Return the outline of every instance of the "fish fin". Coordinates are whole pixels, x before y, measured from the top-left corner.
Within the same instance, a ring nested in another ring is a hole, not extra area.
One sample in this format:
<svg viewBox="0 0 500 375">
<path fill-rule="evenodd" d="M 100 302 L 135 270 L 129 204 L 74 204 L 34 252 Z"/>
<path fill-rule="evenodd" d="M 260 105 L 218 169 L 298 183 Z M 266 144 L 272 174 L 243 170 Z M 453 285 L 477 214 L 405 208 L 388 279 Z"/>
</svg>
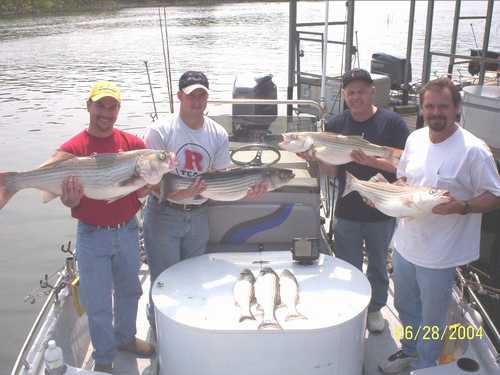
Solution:
<svg viewBox="0 0 500 375">
<path fill-rule="evenodd" d="M 408 207 L 412 207 L 414 204 L 413 200 L 409 198 L 405 199 L 402 200 L 403 205 L 404 205 Z"/>
<path fill-rule="evenodd" d="M 47 203 L 54 199 L 58 197 L 58 195 L 49 191 L 43 190 L 42 191 L 42 199 L 43 203 Z"/>
<path fill-rule="evenodd" d="M 18 173 L 16 172 L 3 172 L 5 173 L 0 173 L 0 209 L 4 207 L 5 205 L 12 197 L 18 190 L 16 189 L 12 189 L 11 184 L 9 180 L 15 175 Z"/>
<path fill-rule="evenodd" d="M 385 177 L 385 176 L 380 173 L 377 173 L 377 174 L 371 177 L 368 181 L 373 182 L 380 182 L 389 183 L 389 182 Z"/>
<path fill-rule="evenodd" d="M 255 318 L 251 312 L 249 314 L 241 315 L 239 319 L 239 321 L 240 323 L 246 320 L 255 320 Z"/>
<path fill-rule="evenodd" d="M 258 329 L 258 330 L 269 329 L 274 329 L 281 330 L 282 328 L 279 323 L 275 320 L 264 320 L 259 324 Z"/>
<path fill-rule="evenodd" d="M 296 312 L 297 313 L 288 314 L 285 318 L 285 320 L 286 322 L 294 320 L 307 320 L 307 317 L 300 313 Z"/>
<path fill-rule="evenodd" d="M 136 185 L 138 180 L 144 181 L 144 179 L 143 178 L 136 175 L 134 175 L 129 178 L 125 180 L 120 182 L 118 185 L 122 187 L 125 186 L 132 185 Z"/>
<path fill-rule="evenodd" d="M 348 172 L 345 172 L 346 177 L 345 186 L 342 196 L 343 197 L 344 197 L 355 190 L 353 188 L 353 183 L 355 183 L 357 179 L 353 175 Z"/>
</svg>

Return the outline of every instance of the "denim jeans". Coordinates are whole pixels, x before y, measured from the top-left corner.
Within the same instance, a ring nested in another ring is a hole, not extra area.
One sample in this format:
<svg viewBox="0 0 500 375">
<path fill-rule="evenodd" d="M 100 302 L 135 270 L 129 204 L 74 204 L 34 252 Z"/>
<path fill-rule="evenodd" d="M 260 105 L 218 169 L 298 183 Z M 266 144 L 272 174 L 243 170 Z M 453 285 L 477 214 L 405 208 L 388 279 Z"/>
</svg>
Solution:
<svg viewBox="0 0 500 375">
<path fill-rule="evenodd" d="M 79 293 L 88 316 L 90 335 L 94 349 L 93 356 L 96 363 L 103 364 L 112 363 L 117 347 L 130 341 L 136 336 L 136 321 L 138 301 L 142 291 L 138 275 L 140 263 L 139 258 L 138 220 L 134 217 L 125 226 L 118 229 L 100 229 L 92 225 L 86 224 L 80 221 L 77 228 L 77 238 L 76 255 L 80 279 Z"/>
<path fill-rule="evenodd" d="M 362 270 L 363 258 L 363 242 L 364 242 L 368 259 L 367 276 L 372 289 L 372 297 L 368 309 L 369 312 L 379 311 L 387 302 L 389 280 L 386 267 L 388 249 L 395 227 L 395 220 L 393 219 L 375 222 L 360 222 L 337 218 L 334 229 L 335 255 L 339 258 L 348 262 L 360 270 Z"/>
<path fill-rule="evenodd" d="M 204 206 L 190 211 L 186 211 L 168 206 L 164 203 L 160 204 L 157 198 L 150 194 L 144 212 L 144 243 L 147 256 L 150 273 L 151 285 L 153 285 L 154 281 L 164 270 L 182 260 L 199 255 L 204 254 L 209 237 L 208 216 L 208 207 Z M 153 322 L 154 316 L 154 310 L 152 301 L 150 296 L 150 301 L 148 315 L 150 322 Z"/>
<path fill-rule="evenodd" d="M 394 269 L 393 276 L 395 291 L 394 303 L 403 327 L 410 327 L 414 335 L 419 332 L 418 337 L 410 337 L 406 340 L 401 340 L 402 348 L 404 352 L 410 355 L 417 355 L 417 360 L 412 366 L 415 370 L 435 366 L 442 346 L 442 340 L 423 336 L 431 330 L 435 330 L 440 333 L 443 331 L 451 298 L 455 272 L 455 267 L 442 269 L 431 269 L 418 266 L 404 259 L 396 250 L 393 255 L 393 265 Z"/>
</svg>

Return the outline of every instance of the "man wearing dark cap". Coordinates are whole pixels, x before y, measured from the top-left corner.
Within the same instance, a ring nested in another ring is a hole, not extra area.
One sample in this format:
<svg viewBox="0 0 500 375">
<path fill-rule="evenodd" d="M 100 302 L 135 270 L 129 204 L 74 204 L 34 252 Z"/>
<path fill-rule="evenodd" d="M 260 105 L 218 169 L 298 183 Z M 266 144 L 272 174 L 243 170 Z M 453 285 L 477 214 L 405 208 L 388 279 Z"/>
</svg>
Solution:
<svg viewBox="0 0 500 375">
<path fill-rule="evenodd" d="M 167 193 L 163 202 L 159 203 L 157 196 L 150 194 L 145 210 L 144 223 L 144 239 L 152 283 L 163 270 L 184 259 L 203 254 L 209 238 L 207 199 L 199 196 L 207 186 L 199 175 L 207 171 L 224 170 L 230 166 L 228 134 L 222 126 L 204 115 L 209 93 L 209 82 L 204 73 L 196 71 L 187 71 L 180 77 L 177 97 L 180 102 L 179 114 L 173 116 L 168 122 L 149 128 L 145 138 L 148 148 L 168 150 L 175 153 L 178 161 L 176 172 L 179 176 L 193 178 L 193 182 L 189 188 Z M 259 184 L 249 191 L 248 198 L 256 198 L 268 190 L 266 184 Z M 149 317 L 151 323 L 154 318 L 154 312 L 150 301 Z"/>
<path fill-rule="evenodd" d="M 388 277 L 386 269 L 386 255 L 395 227 L 395 219 L 385 215 L 376 209 L 365 204 L 359 194 L 355 192 L 344 197 L 340 194 L 336 204 L 334 234 L 336 256 L 352 264 L 361 270 L 363 261 L 363 247 L 368 259 L 367 275 L 372 288 L 372 297 L 368 310 L 367 328 L 374 333 L 382 333 L 386 324 L 379 310 L 386 304 L 388 289 Z M 328 120 L 326 127 L 327 131 L 348 135 L 357 135 L 375 144 L 403 149 L 409 132 L 405 123 L 398 114 L 376 106 L 372 103 L 375 90 L 371 76 L 365 69 L 352 69 L 344 74 L 342 94 L 348 109 Z M 351 153 L 352 162 L 337 167 L 319 162 L 322 172 L 339 178 L 342 192 L 345 182 L 345 172 L 347 171 L 359 179 L 368 180 L 380 172 L 388 181 L 395 181 L 396 166 L 390 160 L 369 156 L 360 150 Z"/>
</svg>

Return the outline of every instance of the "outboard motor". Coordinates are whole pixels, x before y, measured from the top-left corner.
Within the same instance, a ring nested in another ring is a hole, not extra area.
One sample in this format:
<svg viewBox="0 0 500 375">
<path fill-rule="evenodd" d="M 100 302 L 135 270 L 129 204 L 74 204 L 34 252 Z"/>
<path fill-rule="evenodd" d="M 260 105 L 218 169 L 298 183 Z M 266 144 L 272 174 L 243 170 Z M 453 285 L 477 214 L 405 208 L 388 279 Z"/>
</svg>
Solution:
<svg viewBox="0 0 500 375">
<path fill-rule="evenodd" d="M 257 131 L 257 133 L 267 132 L 268 128 L 277 116 L 277 105 L 233 104 L 232 110 L 233 120 L 233 134 L 238 137 L 253 138 L 250 133 Z M 236 77 L 233 88 L 233 99 L 277 99 L 277 88 L 272 79 L 274 75 L 271 74 L 260 76 L 240 76 Z M 256 139 L 247 139 L 251 141 Z"/>
<path fill-rule="evenodd" d="M 371 68 L 371 73 L 386 75 L 390 77 L 391 81 L 391 89 L 401 89 L 404 82 L 404 74 L 406 59 L 398 57 L 383 53 L 372 53 Z M 411 68 L 411 62 L 407 74 L 407 81 L 410 82 L 412 77 Z"/>
</svg>

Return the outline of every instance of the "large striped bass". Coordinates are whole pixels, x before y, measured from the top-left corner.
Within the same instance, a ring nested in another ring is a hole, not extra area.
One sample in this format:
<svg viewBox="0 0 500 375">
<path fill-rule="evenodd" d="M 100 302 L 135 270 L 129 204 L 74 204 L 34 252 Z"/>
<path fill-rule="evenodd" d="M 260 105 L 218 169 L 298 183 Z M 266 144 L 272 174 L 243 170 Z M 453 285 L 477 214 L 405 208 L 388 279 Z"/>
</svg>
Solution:
<svg viewBox="0 0 500 375">
<path fill-rule="evenodd" d="M 272 191 L 284 185 L 295 177 L 292 170 L 276 168 L 253 167 L 251 168 L 240 168 L 224 171 L 209 172 L 199 175 L 206 185 L 206 189 L 200 194 L 202 197 L 218 201 L 234 201 L 244 198 L 247 194 L 249 188 L 263 181 L 267 181 L 269 185 L 268 191 Z M 163 197 L 170 192 L 182 189 L 187 189 L 193 182 L 192 178 L 181 177 L 170 173 L 164 176 L 162 180 L 161 191 L 161 196 Z"/>
<path fill-rule="evenodd" d="M 302 152 L 306 152 L 325 163 L 333 165 L 340 165 L 348 163 L 352 161 L 351 156 L 352 151 L 357 150 L 362 150 L 366 155 L 391 159 L 398 161 L 400 157 L 402 150 L 390 147 L 376 145 L 359 136 L 344 135 L 328 132 L 291 132 L 282 134 L 283 141 L 278 144 L 282 149 L 296 153 Z"/>
<path fill-rule="evenodd" d="M 175 157 L 172 152 L 145 149 L 118 153 L 98 154 L 87 157 L 75 157 L 70 159 L 58 161 L 30 171 L 22 172 L 12 172 L 0 173 L 0 208 L 2 208 L 15 193 L 25 188 L 35 188 L 41 190 L 44 203 L 62 194 L 62 183 L 65 178 L 72 176 L 77 177 L 83 187 L 83 194 L 89 198 L 110 201 L 120 198 L 148 184 L 158 184 L 164 174 L 175 167 Z"/>
<path fill-rule="evenodd" d="M 446 191 L 427 187 L 392 184 L 386 181 L 363 181 L 346 172 L 346 183 L 343 197 L 353 191 L 358 191 L 361 196 L 369 201 L 380 211 L 389 216 L 396 217 L 416 218 L 431 213 L 433 208 L 439 204 L 448 202 L 449 198 Z"/>
</svg>

